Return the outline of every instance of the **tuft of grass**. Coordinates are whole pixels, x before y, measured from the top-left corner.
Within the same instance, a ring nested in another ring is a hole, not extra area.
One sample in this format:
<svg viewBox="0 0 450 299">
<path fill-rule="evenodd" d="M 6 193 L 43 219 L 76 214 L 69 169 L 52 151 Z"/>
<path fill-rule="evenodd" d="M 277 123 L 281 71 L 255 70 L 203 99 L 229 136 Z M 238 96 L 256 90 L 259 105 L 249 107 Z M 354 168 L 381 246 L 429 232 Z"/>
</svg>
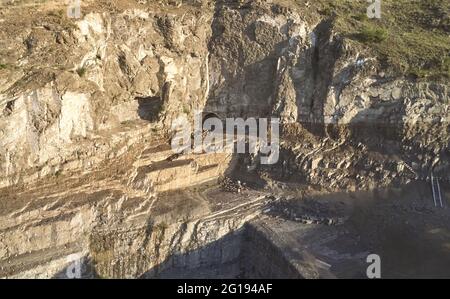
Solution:
<svg viewBox="0 0 450 299">
<path fill-rule="evenodd" d="M 354 19 L 360 22 L 365 22 L 369 21 L 369 19 L 366 13 L 359 13 L 361 14 L 354 15 L 353 18 Z"/>
<path fill-rule="evenodd" d="M 183 113 L 187 115 L 189 115 L 190 111 L 190 109 L 188 105 L 187 104 L 183 104 Z"/>
<path fill-rule="evenodd" d="M 318 12 L 322 15 L 330 17 L 333 16 L 334 11 L 333 10 L 331 7 L 326 7 L 322 9 Z"/>
<path fill-rule="evenodd" d="M 47 12 L 47 15 L 51 17 L 63 18 L 65 15 L 65 11 L 63 10 L 51 10 Z"/>
<path fill-rule="evenodd" d="M 355 33 L 355 38 L 360 41 L 367 44 L 368 43 L 380 43 L 386 40 L 388 36 L 388 33 L 386 29 L 379 27 L 371 26 L 367 26 L 363 28 L 362 28 L 360 32 L 356 34 Z"/>
<path fill-rule="evenodd" d="M 164 222 L 159 223 L 155 225 L 155 229 L 161 231 L 165 231 L 168 227 L 167 223 L 163 221 Z"/>
<path fill-rule="evenodd" d="M 449 58 L 448 56 L 443 59 L 442 68 L 444 72 L 450 73 L 450 56 Z"/>
<path fill-rule="evenodd" d="M 85 67 L 81 67 L 76 70 L 76 71 L 79 76 L 82 77 L 84 76 L 86 72 L 86 68 Z"/>
<path fill-rule="evenodd" d="M 0 63 L 0 70 L 5 69 L 8 67 L 8 66 L 9 65 L 5 64 Z"/>
</svg>

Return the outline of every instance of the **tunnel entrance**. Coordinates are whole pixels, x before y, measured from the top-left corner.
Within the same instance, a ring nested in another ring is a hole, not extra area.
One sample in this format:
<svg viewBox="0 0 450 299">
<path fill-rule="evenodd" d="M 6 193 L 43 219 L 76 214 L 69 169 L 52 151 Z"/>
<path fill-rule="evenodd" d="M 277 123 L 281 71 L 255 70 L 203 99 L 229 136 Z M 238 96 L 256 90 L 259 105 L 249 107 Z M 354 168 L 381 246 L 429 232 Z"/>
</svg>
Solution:
<svg viewBox="0 0 450 299">
<path fill-rule="evenodd" d="M 163 104 L 163 102 L 161 98 L 157 96 L 153 97 L 137 97 L 136 100 L 137 100 L 139 105 L 138 110 L 138 114 L 141 119 L 146 120 L 152 122 L 158 121 L 159 115 L 162 110 Z"/>
<path fill-rule="evenodd" d="M 217 114 L 212 112 L 203 112 L 202 115 L 202 127 L 204 127 L 206 121 L 210 119 L 218 119 L 222 121 L 223 123 L 223 119 Z"/>
</svg>

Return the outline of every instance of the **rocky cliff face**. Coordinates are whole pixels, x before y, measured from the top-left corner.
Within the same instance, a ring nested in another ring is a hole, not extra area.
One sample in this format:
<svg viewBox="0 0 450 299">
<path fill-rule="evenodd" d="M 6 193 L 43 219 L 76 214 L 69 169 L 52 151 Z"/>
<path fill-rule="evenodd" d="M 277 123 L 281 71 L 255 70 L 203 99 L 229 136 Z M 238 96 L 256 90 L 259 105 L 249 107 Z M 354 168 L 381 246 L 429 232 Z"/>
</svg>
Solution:
<svg viewBox="0 0 450 299">
<path fill-rule="evenodd" d="M 422 172 L 434 165 L 434 159 L 445 153 L 448 143 L 448 85 L 443 83 L 414 83 L 402 78 L 387 78 L 368 51 L 352 44 L 333 30 L 333 19 L 310 19 L 304 11 L 291 9 L 275 4 L 253 2 L 242 6 L 238 2 L 216 1 L 214 5 L 194 6 L 187 4 L 181 6 L 135 5 L 118 12 L 106 11 L 94 6 L 88 6 L 82 20 L 69 20 L 48 7 L 44 18 L 35 14 L 20 23 L 25 29 L 18 32 L 14 24 L 19 17 L 11 13 L 4 16 L 2 41 L 10 47 L 8 59 L 16 64 L 2 70 L 1 100 L 3 113 L 1 118 L 2 150 L 2 187 L 24 182 L 69 169 L 83 169 L 117 153 L 117 147 L 123 147 L 136 127 L 161 132 L 168 132 L 172 121 L 181 114 L 191 117 L 194 110 L 213 112 L 221 116 L 252 117 L 280 116 L 284 124 L 302 123 L 304 127 L 347 126 L 354 125 L 400 127 L 394 139 L 412 143 L 413 147 L 428 148 L 428 157 L 418 166 Z M 427 135 L 440 135 L 437 143 L 430 144 Z M 352 139 L 364 138 L 370 133 L 358 131 Z M 336 139 L 347 138 L 341 133 Z"/>
<path fill-rule="evenodd" d="M 102 2 L 84 1 L 81 19 L 67 19 L 64 6 L 47 1 L 36 9 L 11 7 L 1 13 L 0 34 L 2 67 L 0 71 L 0 136 L 1 266 L 1 276 L 53 276 L 68 266 L 67 255 L 76 253 L 89 261 L 97 275 L 104 277 L 129 277 L 162 275 L 158 265 L 166 261 L 167 268 L 176 267 L 170 257 L 200 248 L 240 229 L 247 220 L 260 214 L 259 199 L 240 206 L 224 208 L 226 201 L 217 206 L 213 195 L 204 197 L 197 193 L 184 195 L 184 199 L 163 200 L 155 213 L 154 206 L 163 193 L 195 186 L 229 174 L 250 178 L 270 188 L 280 182 L 291 184 L 314 184 L 328 190 L 354 191 L 401 184 L 426 178 L 432 170 L 440 177 L 448 178 L 450 172 L 449 131 L 450 114 L 448 82 L 418 82 L 405 77 L 385 74 L 378 58 L 369 49 L 348 39 L 335 29 L 333 18 L 316 15 L 306 7 L 291 6 L 282 1 L 194 1 L 150 3 L 131 1 L 118 1 L 111 7 Z M 270 167 L 251 167 L 248 157 L 222 154 L 173 157 L 169 145 L 170 127 L 173 120 L 182 115 L 192 119 L 195 110 L 224 117 L 280 117 L 282 121 L 282 154 L 279 163 Z M 188 256 L 196 269 L 219 256 L 236 277 L 241 270 L 234 262 L 242 255 L 227 256 L 214 250 Z"/>
<path fill-rule="evenodd" d="M 2 42 L 16 50 L 9 58 L 17 64 L 2 71 L 1 103 L 3 112 L 0 126 L 2 134 L 2 187 L 55 173 L 65 169 L 82 169 L 95 162 L 90 160 L 102 160 L 117 153 L 117 147 L 122 147 L 141 130 L 150 131 L 149 122 L 160 123 L 170 128 L 171 120 L 181 114 L 203 107 L 206 97 L 208 81 L 208 59 L 209 13 L 193 8 L 152 11 L 155 5 L 150 8 L 131 7 L 119 13 L 112 12 L 98 8 L 86 8 L 86 13 L 82 19 L 72 21 L 52 9 L 19 21 L 24 29 L 16 35 L 14 23 L 21 19 L 12 11 L 6 15 L 2 27 Z"/>
</svg>

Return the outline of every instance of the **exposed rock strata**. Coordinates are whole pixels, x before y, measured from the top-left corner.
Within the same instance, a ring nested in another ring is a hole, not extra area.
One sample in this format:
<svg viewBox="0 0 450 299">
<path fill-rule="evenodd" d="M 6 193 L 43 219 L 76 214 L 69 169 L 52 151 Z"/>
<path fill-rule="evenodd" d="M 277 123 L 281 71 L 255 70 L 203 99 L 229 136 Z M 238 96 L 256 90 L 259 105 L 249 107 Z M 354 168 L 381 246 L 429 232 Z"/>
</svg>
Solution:
<svg viewBox="0 0 450 299">
<path fill-rule="evenodd" d="M 82 19 L 69 21 L 53 7 L 44 5 L 38 15 L 29 8 L 2 13 L 0 27 L 2 53 L 13 66 L 0 70 L 0 237 L 0 277 L 64 277 L 74 262 L 82 261 L 83 275 L 99 277 L 172 277 L 178 273 L 195 273 L 218 277 L 261 276 L 265 273 L 271 277 L 326 277 L 330 274 L 301 253 L 298 264 L 291 261 L 297 250 L 280 252 L 280 246 L 297 243 L 274 239 L 264 221 L 263 211 L 271 207 L 268 193 L 288 192 L 292 189 L 317 186 L 326 191 L 352 191 L 404 186 L 411 182 L 426 181 L 432 171 L 443 180 L 444 194 L 450 171 L 449 96 L 448 83 L 418 82 L 402 77 L 387 77 L 371 52 L 351 42 L 334 30 L 333 18 L 307 17 L 305 11 L 286 7 L 275 1 L 211 1 L 164 1 L 158 4 L 127 1 L 117 10 L 87 1 Z M 195 109 L 222 117 L 281 117 L 281 160 L 270 168 L 245 155 L 195 154 L 174 157 L 169 145 L 171 122 L 179 116 L 193 117 Z M 298 214 L 280 213 L 294 221 L 322 226 L 326 221 L 346 222 L 346 217 L 311 215 L 303 210 Z M 228 193 L 216 186 L 217 181 L 228 174 L 246 183 L 246 188 L 229 186 Z M 261 261 L 267 258 L 268 253 L 278 262 L 257 269 L 241 260 Z M 258 244 L 268 250 L 248 257 L 251 244 Z M 245 224 L 255 219 L 256 226 L 245 229 Z M 272 217 L 267 223 L 277 223 Z"/>
</svg>

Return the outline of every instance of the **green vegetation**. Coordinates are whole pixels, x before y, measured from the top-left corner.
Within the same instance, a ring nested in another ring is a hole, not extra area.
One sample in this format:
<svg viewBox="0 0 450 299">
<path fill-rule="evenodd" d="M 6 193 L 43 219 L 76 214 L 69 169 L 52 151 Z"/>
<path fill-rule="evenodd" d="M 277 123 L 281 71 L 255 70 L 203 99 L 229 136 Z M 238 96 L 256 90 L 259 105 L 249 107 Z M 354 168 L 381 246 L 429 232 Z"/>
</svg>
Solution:
<svg viewBox="0 0 450 299">
<path fill-rule="evenodd" d="M 85 67 L 81 67 L 76 70 L 76 71 L 79 76 L 82 77 L 84 76 L 86 72 L 86 68 Z"/>
<path fill-rule="evenodd" d="M 65 11 L 61 9 L 59 10 L 52 10 L 48 11 L 47 15 L 50 16 L 58 18 L 62 18 L 66 17 L 65 12 Z"/>
<path fill-rule="evenodd" d="M 0 70 L 5 69 L 8 67 L 8 66 L 9 65 L 5 64 L 0 63 Z"/>
<path fill-rule="evenodd" d="M 161 232 L 165 231 L 168 227 L 167 223 L 163 221 L 164 222 L 159 223 L 155 225 L 155 230 L 161 231 Z"/>
<path fill-rule="evenodd" d="M 386 40 L 388 33 L 386 29 L 373 26 L 369 26 L 362 28 L 360 32 L 356 34 L 355 35 L 354 37 L 358 40 L 365 43 L 380 43 L 385 40 Z"/>
<path fill-rule="evenodd" d="M 439 79 L 450 79 L 450 34 L 450 19 L 449 15 L 450 7 L 450 1 L 446 0 L 382 0 L 382 14 L 381 19 L 368 19 L 366 11 L 369 4 L 365 1 L 345 0 L 318 0 L 316 5 L 319 12 L 324 15 L 335 17 L 336 31 L 340 32 L 349 39 L 371 50 L 380 58 L 384 66 L 391 69 L 395 72 L 420 78 Z"/>
<path fill-rule="evenodd" d="M 191 114 L 190 113 L 190 108 L 185 102 L 183 105 L 183 113 L 187 115 Z"/>
</svg>

